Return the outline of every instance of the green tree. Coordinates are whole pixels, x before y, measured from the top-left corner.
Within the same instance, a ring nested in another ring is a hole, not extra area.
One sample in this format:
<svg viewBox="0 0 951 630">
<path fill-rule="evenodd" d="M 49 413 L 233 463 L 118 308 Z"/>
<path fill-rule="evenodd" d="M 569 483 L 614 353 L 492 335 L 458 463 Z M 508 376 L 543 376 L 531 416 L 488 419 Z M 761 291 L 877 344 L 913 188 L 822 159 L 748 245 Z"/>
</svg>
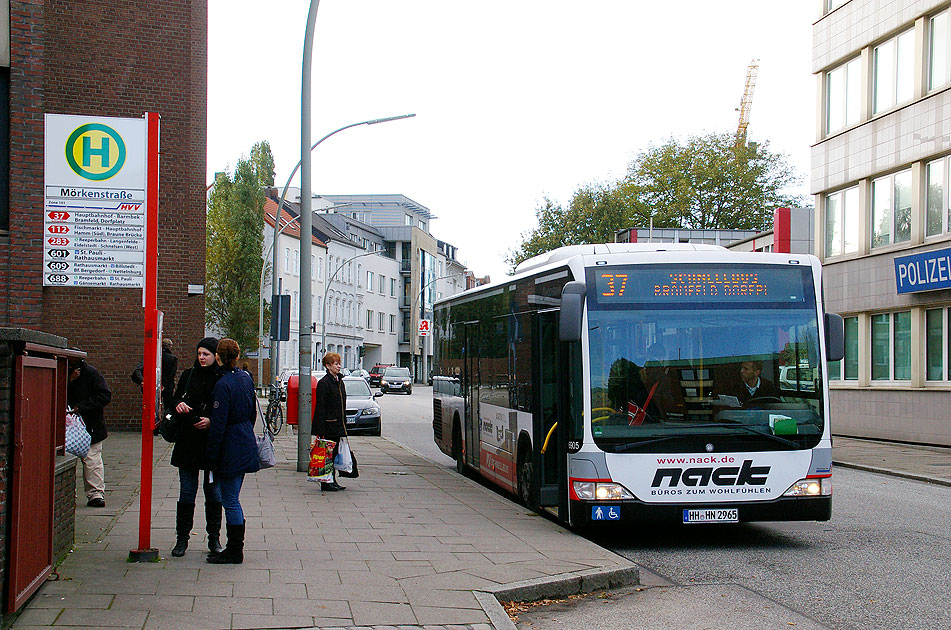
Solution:
<svg viewBox="0 0 951 630">
<path fill-rule="evenodd" d="M 615 183 L 582 186 L 574 194 L 566 208 L 546 198 L 542 206 L 536 209 L 537 227 L 522 234 L 522 242 L 505 258 L 512 269 L 524 260 L 564 245 L 613 242 L 616 231 L 627 228 L 652 226 L 694 229 L 712 228 L 729 229 L 760 229 L 768 227 L 775 207 L 796 205 L 802 202 L 801 198 L 784 194 L 783 190 L 799 182 L 785 155 L 769 152 L 768 143 L 736 145 L 735 134 L 710 134 L 688 138 L 684 143 L 671 138 L 659 146 L 651 146 L 637 156 L 622 179 Z"/>
<path fill-rule="evenodd" d="M 688 229 L 765 229 L 771 224 L 773 210 L 777 207 L 801 204 L 802 198 L 783 194 L 784 190 L 800 181 L 784 155 L 770 152 L 767 141 L 761 144 L 736 145 L 735 134 L 709 134 L 702 136 L 692 136 L 682 143 L 672 138 L 659 146 L 652 146 L 637 156 L 628 169 L 628 175 L 618 184 L 618 191 L 636 216 L 655 217 L 654 225 L 678 227 Z"/>
<path fill-rule="evenodd" d="M 266 141 L 254 145 L 251 158 L 240 158 L 233 173 L 219 173 L 208 202 L 206 237 L 206 323 L 220 330 L 227 336 L 236 340 L 242 348 L 257 348 L 257 338 L 260 278 L 263 263 L 262 249 L 265 195 L 262 187 L 269 178 L 273 183 L 273 159 Z"/>
</svg>

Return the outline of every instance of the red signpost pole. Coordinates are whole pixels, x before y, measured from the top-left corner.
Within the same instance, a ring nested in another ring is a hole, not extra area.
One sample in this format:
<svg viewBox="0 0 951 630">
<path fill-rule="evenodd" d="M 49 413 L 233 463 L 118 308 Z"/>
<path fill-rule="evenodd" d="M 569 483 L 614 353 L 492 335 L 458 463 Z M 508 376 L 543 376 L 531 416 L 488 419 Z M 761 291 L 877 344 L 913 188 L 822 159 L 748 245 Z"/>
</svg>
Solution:
<svg viewBox="0 0 951 630">
<path fill-rule="evenodd" d="M 152 488 L 153 432 L 156 414 L 156 406 L 158 345 L 157 340 L 159 335 L 157 301 L 159 159 L 160 116 L 156 113 L 149 112 L 145 113 L 147 133 L 146 168 L 146 238 L 144 304 L 144 348 L 141 477 L 139 532 L 139 548 L 130 552 L 129 559 L 138 562 L 158 560 L 158 550 L 150 547 Z"/>
</svg>

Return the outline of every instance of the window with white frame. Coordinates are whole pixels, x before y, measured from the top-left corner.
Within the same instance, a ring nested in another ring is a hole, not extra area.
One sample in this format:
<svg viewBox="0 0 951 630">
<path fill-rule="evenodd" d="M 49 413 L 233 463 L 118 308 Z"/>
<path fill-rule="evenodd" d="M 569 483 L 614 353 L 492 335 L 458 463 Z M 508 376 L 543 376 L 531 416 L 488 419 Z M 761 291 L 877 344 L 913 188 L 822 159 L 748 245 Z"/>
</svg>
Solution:
<svg viewBox="0 0 951 630">
<path fill-rule="evenodd" d="M 395 333 L 395 326 L 396 318 L 394 314 L 390 314 L 389 317 L 389 332 L 391 333 Z"/>
<path fill-rule="evenodd" d="M 858 186 L 825 195 L 825 257 L 857 252 L 859 243 L 859 205 Z"/>
<path fill-rule="evenodd" d="M 858 347 L 859 343 L 858 334 L 858 317 L 844 317 L 844 335 L 845 355 L 843 360 L 828 363 L 830 380 L 858 380 Z"/>
<path fill-rule="evenodd" d="M 873 53 L 874 82 L 873 95 L 873 114 L 889 109 L 898 104 L 910 101 L 913 95 L 915 56 L 914 58 L 915 40 L 914 30 L 908 30 L 875 47 Z"/>
<path fill-rule="evenodd" d="M 390 279 L 390 296 L 392 297 L 396 297 L 396 280 L 397 279 L 394 278 Z"/>
<path fill-rule="evenodd" d="M 856 58 L 828 72 L 826 76 L 826 133 L 831 133 L 858 123 L 860 118 L 861 104 L 861 58 Z"/>
<path fill-rule="evenodd" d="M 941 383 L 948 384 L 951 380 L 951 309 L 944 307 L 929 309 L 925 310 L 925 378 L 930 383 Z"/>
<path fill-rule="evenodd" d="M 378 285 L 380 295 L 385 294 L 386 281 L 386 277 L 384 275 L 380 275 L 379 277 L 379 281 Z"/>
<path fill-rule="evenodd" d="M 951 230 L 951 192 L 948 183 L 951 179 L 948 174 L 951 167 L 951 158 L 946 157 L 926 164 L 926 236 L 933 236 L 942 234 Z"/>
<path fill-rule="evenodd" d="M 358 264 L 357 267 L 357 286 L 358 288 L 362 288 L 362 265 Z"/>
<path fill-rule="evenodd" d="M 293 291 L 292 298 L 291 317 L 295 319 L 299 312 L 299 295 L 298 291 Z"/>
<path fill-rule="evenodd" d="M 319 322 L 323 322 L 323 298 L 319 296 L 317 298 L 317 307 L 315 316 Z"/>
<path fill-rule="evenodd" d="M 385 313 L 381 312 L 378 315 L 378 328 L 379 332 L 385 332 Z"/>
<path fill-rule="evenodd" d="M 311 255 L 311 276 L 313 280 L 313 278 L 316 272 L 316 257 L 315 255 Z"/>
<path fill-rule="evenodd" d="M 368 290 L 372 291 L 374 279 L 374 273 L 371 271 L 367 271 L 367 286 Z"/>
<path fill-rule="evenodd" d="M 366 327 L 368 330 L 372 329 L 374 311 L 367 308 L 366 315 Z"/>
<path fill-rule="evenodd" d="M 405 214 L 404 217 L 404 225 L 411 226 L 413 225 L 413 218 L 410 214 Z"/>
<path fill-rule="evenodd" d="M 909 241 L 911 233 L 912 199 L 912 178 L 911 169 L 883 177 L 872 181 L 872 207 L 871 246 L 876 247 Z"/>
<path fill-rule="evenodd" d="M 951 35 L 951 11 L 947 10 L 931 18 L 930 23 L 929 70 L 929 89 L 934 89 L 948 84 L 951 80 Z"/>
<path fill-rule="evenodd" d="M 291 269 L 290 256 L 290 249 L 285 247 L 284 266 L 284 273 L 290 273 Z"/>
<path fill-rule="evenodd" d="M 888 380 L 901 381 L 911 380 L 911 311 L 903 311 L 894 313 L 875 314 L 870 317 L 871 329 L 870 359 L 871 363 L 871 380 L 876 381 Z"/>
<path fill-rule="evenodd" d="M 318 280 L 322 280 L 323 268 L 323 259 L 322 257 L 318 259 L 317 264 L 317 270 L 316 275 Z"/>
</svg>

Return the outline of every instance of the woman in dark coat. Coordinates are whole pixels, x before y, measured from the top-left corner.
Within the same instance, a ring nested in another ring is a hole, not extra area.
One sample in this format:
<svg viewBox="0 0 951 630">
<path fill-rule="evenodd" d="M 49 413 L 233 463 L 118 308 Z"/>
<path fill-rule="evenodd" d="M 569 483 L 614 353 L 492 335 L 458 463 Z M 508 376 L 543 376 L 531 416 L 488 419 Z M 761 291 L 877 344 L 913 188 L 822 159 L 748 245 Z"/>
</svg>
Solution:
<svg viewBox="0 0 951 630">
<path fill-rule="evenodd" d="M 222 368 L 222 376 L 214 387 L 213 405 L 205 455 L 207 465 L 219 487 L 226 520 L 227 542 L 224 551 L 208 555 L 207 562 L 218 564 L 241 564 L 243 560 L 243 549 L 246 522 L 239 498 L 245 474 L 259 471 L 260 463 L 254 431 L 255 411 L 255 395 L 250 375 L 235 366 L 240 353 L 238 343 L 228 338 L 220 340 L 217 349 L 217 359 Z"/>
<path fill-rule="evenodd" d="M 170 555 L 177 557 L 183 556 L 187 547 L 194 516 L 200 471 L 204 468 L 204 459 L 213 400 L 213 391 L 219 377 L 215 354 L 219 340 L 209 336 L 197 344 L 197 356 L 193 366 L 183 372 L 170 402 L 172 412 L 177 414 L 181 427 L 172 453 L 171 464 L 179 468 L 180 492 L 176 516 L 176 543 Z M 204 474 L 203 487 L 209 552 L 216 553 L 221 552 L 220 533 L 222 514 L 221 498 L 218 486 L 210 481 L 207 470 Z"/>
<path fill-rule="evenodd" d="M 339 354 L 331 352 L 324 355 L 322 362 L 328 372 L 317 382 L 314 404 L 314 413 L 312 423 L 312 436 L 335 441 L 333 454 L 335 457 L 338 451 L 340 438 L 347 435 L 345 426 L 346 416 L 346 390 L 340 373 L 341 367 L 341 358 Z M 346 490 L 336 482 L 336 471 L 334 471 L 334 478 L 332 483 L 321 483 L 321 491 L 331 491 Z"/>
</svg>

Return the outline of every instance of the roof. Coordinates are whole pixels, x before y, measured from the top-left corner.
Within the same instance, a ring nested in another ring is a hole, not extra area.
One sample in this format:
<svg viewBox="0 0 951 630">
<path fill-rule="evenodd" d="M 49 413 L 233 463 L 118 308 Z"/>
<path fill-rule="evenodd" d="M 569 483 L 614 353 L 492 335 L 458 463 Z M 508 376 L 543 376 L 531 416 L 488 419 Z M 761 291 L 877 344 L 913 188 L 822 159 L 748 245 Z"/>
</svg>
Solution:
<svg viewBox="0 0 951 630">
<path fill-rule="evenodd" d="M 284 209 L 281 213 L 279 230 L 283 227 L 283 234 L 294 238 L 300 240 L 300 228 L 297 216 Z M 275 217 L 277 209 L 277 202 L 270 198 L 266 198 L 264 211 L 265 213 L 265 222 L 274 229 L 275 223 Z M 325 248 L 328 246 L 325 243 L 312 234 L 312 243 Z"/>
</svg>

